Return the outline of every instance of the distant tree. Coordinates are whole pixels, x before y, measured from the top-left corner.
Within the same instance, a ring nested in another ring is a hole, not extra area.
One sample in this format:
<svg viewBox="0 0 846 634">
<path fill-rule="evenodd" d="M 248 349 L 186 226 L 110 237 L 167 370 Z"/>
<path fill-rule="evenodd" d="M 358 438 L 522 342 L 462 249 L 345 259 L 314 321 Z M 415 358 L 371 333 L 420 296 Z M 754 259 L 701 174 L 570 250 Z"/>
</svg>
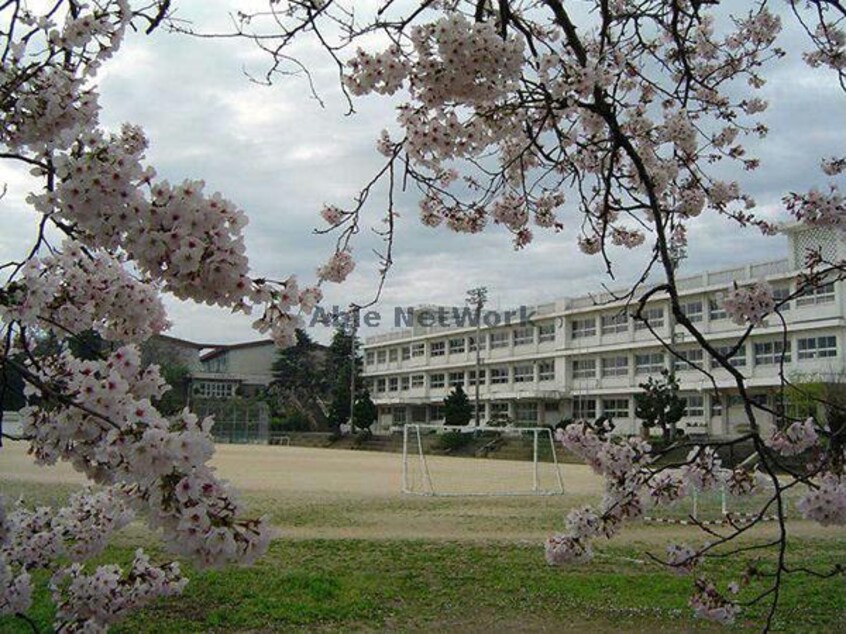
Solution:
<svg viewBox="0 0 846 634">
<path fill-rule="evenodd" d="M 320 426 L 315 414 L 319 409 L 318 399 L 327 390 L 327 383 L 321 361 L 321 356 L 318 352 L 319 348 L 303 330 L 298 329 L 295 334 L 296 342 L 293 346 L 280 350 L 272 367 L 273 379 L 271 386 L 271 392 L 278 394 L 306 416 L 314 429 Z"/>
<path fill-rule="evenodd" d="M 473 413 L 472 405 L 462 387 L 458 385 L 453 390 L 444 400 L 444 406 L 445 424 L 453 426 L 464 426 L 470 423 Z"/>
<path fill-rule="evenodd" d="M 649 377 L 647 381 L 638 386 L 644 391 L 635 395 L 635 414 L 642 422 L 646 430 L 657 426 L 661 429 L 664 442 L 668 442 L 676 435 L 676 425 L 684 415 L 685 403 L 678 395 L 679 387 L 677 379 L 666 370 L 662 370 L 660 379 Z"/>
<path fill-rule="evenodd" d="M 159 366 L 162 377 L 171 388 L 159 400 L 154 403 L 161 412 L 166 415 L 174 415 L 188 405 L 188 386 L 190 371 L 185 365 L 168 363 L 163 363 Z"/>
<path fill-rule="evenodd" d="M 333 335 L 325 365 L 325 375 L 329 383 L 331 394 L 331 402 L 329 414 L 330 422 L 334 428 L 350 421 L 350 404 L 351 400 L 350 389 L 351 369 L 354 364 L 354 370 L 356 374 L 356 392 L 363 389 L 361 377 L 362 361 L 359 352 L 359 341 L 345 327 L 339 326 Z M 355 351 L 355 363 L 351 362 L 353 347 Z"/>
<path fill-rule="evenodd" d="M 368 390 L 364 388 L 358 396 L 355 402 L 353 412 L 353 423 L 356 428 L 364 430 L 370 428 L 377 419 L 378 413 L 377 407 L 372 400 Z"/>
</svg>

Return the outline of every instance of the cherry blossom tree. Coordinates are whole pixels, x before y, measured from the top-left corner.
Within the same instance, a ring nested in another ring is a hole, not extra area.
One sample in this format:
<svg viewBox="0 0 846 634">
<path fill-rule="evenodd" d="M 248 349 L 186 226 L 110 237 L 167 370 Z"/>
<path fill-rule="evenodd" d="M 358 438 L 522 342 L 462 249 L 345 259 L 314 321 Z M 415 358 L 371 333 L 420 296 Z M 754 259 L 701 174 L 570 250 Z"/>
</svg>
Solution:
<svg viewBox="0 0 846 634">
<path fill-rule="evenodd" d="M 676 267 L 678 251 L 688 245 L 690 221 L 705 213 L 768 235 L 778 232 L 740 182 L 722 175 L 756 171 L 762 163 L 750 147 L 765 148 L 768 130 L 761 119 L 768 106 L 760 93 L 769 72 L 783 56 L 799 56 L 846 90 L 846 6 L 837 0 L 790 0 L 773 9 L 771 2 L 725 3 L 690 0 L 599 0 L 574 4 L 558 0 L 386 0 L 370 3 L 335 0 L 271 1 L 265 12 L 235 15 L 235 35 L 249 38 L 269 55 L 266 81 L 309 70 L 291 45 L 304 39 L 316 43 L 336 67 L 351 113 L 358 97 L 377 96 L 398 102 L 396 123 L 375 140 L 385 162 L 349 207 L 335 200 L 320 211 L 325 232 L 337 236 L 336 252 L 322 272 L 324 278 L 340 282 L 353 267 L 352 248 L 377 184 L 387 191 L 383 214 L 374 225 L 384 238 L 380 273 L 390 269 L 398 215 L 394 204 L 400 191 L 416 190 L 422 224 L 473 234 L 498 225 L 510 231 L 517 250 L 530 245 L 536 232 L 558 232 L 566 225 L 580 227 L 577 248 L 600 259 L 613 276 L 621 249 L 644 249 L 650 256 L 637 283 L 611 298 L 628 302 L 630 312 L 680 361 L 690 363 L 645 319 L 646 302 L 660 298 L 669 303 L 674 323 L 711 358 L 711 365 L 691 364 L 717 391 L 712 366 L 728 374 L 741 401 L 750 431 L 734 439 L 695 442 L 685 437 L 659 452 L 642 439 L 613 436 L 601 422 L 580 421 L 558 433 L 560 441 L 606 479 L 606 497 L 596 506 L 570 512 L 564 533 L 546 542 L 547 561 L 556 564 L 589 560 L 595 539 L 614 537 L 626 522 L 643 516 L 645 503 L 668 504 L 691 492 L 726 487 L 732 495 L 749 495 L 767 483 L 773 495 L 751 522 L 730 521 L 718 532 L 703 525 L 705 541 L 699 546 L 671 545 L 659 560 L 670 568 L 693 576 L 690 604 L 701 617 L 730 623 L 746 604 L 767 603 L 766 630 L 772 625 L 784 579 L 791 574 L 842 575 L 842 563 L 820 571 L 788 564 L 786 550 L 791 534 L 786 519 L 786 495 L 802 490 L 797 507 L 805 518 L 825 524 L 842 524 L 846 518 L 846 477 L 843 473 L 843 444 L 821 419 L 798 419 L 751 397 L 748 377 L 731 360 L 755 329 L 767 323 L 785 324 L 780 311 L 790 301 L 824 283 L 843 278 L 844 264 L 818 250 L 809 251 L 793 295 L 778 298 L 764 281 L 727 288 L 722 306 L 744 333 L 728 351 L 718 349 L 682 311 Z M 842 191 L 845 157 L 814 157 L 829 188 L 784 193 L 784 207 L 797 223 L 841 233 L 846 212 Z M 734 554 L 766 557 L 771 566 L 741 592 L 736 582 L 722 589 L 700 572 L 702 560 Z M 723 469 L 717 449 L 751 442 L 758 465 Z M 778 537 L 742 546 L 733 544 L 772 512 L 778 519 Z M 783 20 L 795 20 L 807 36 L 803 48 L 785 48 L 779 38 Z M 667 452 L 681 449 L 688 457 L 657 466 Z M 224 35 L 199 32 L 183 25 L 179 29 L 197 36 Z M 761 421 L 765 414 L 778 422 L 773 430 Z M 787 386 L 782 355 L 780 379 Z"/>
<path fill-rule="evenodd" d="M 35 239 L 25 259 L 4 263 L 0 305 L 3 376 L 21 375 L 29 405 L 22 410 L 22 436 L 1 435 L 3 440 L 25 442 L 38 465 L 68 462 L 100 487 L 75 494 L 64 508 L 32 508 L 0 498 L 0 614 L 14 614 L 36 627 L 26 614 L 32 603 L 34 570 L 50 572 L 49 590 L 56 605 L 56 631 L 98 631 L 155 598 L 180 593 L 186 582 L 176 562 L 154 565 L 140 549 L 128 570 L 110 564 L 89 568 L 84 561 L 102 552 L 110 536 L 138 514 L 160 533 L 169 550 L 201 567 L 252 561 L 266 549 L 271 534 L 265 519 L 245 517 L 242 503 L 207 463 L 214 452 L 209 418 L 201 420 L 187 409 L 167 418 L 153 406 L 168 388 L 157 366 L 142 367 L 138 344 L 169 327 L 160 293 L 257 315 L 255 327 L 283 345 L 291 343 L 302 312 L 309 312 L 321 297 L 319 286 L 300 288 L 293 276 L 277 282 L 251 275 L 242 233 L 248 219 L 236 205 L 218 193 L 205 193 L 203 181 L 187 180 L 175 185 L 159 178 L 143 158 L 148 142 L 140 127 L 126 123 L 119 130 L 106 130 L 99 124 L 98 71 L 117 52 L 128 30 L 152 32 L 168 19 L 170 0 L 132 3 L 128 0 L 62 1 L 39 3 L 0 1 L 0 159 L 26 167 L 39 183 L 26 200 L 34 214 Z M 87 360 L 74 356 L 72 342 L 93 331 L 109 344 L 106 353 Z M 336 279 L 345 265 L 341 254 L 319 274 L 324 279 Z M 48 336 L 58 343 L 48 354 L 39 353 L 38 342 Z"/>
</svg>

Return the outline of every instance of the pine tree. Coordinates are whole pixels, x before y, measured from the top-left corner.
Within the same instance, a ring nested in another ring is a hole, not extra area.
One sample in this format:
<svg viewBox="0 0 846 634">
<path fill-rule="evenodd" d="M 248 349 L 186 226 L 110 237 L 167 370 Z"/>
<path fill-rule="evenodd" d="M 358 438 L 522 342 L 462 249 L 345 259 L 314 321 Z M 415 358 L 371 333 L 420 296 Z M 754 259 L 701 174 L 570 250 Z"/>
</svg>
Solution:
<svg viewBox="0 0 846 634">
<path fill-rule="evenodd" d="M 315 401 L 326 391 L 328 385 L 324 374 L 318 347 L 304 330 L 297 329 L 296 334 L 296 345 L 280 350 L 272 367 L 273 377 L 272 390 L 281 395 L 308 419 L 313 429 L 320 426 L 314 414 L 321 410 Z"/>
<path fill-rule="evenodd" d="M 353 423 L 356 428 L 364 430 L 369 429 L 376 420 L 378 415 L 378 411 L 376 406 L 372 400 L 368 389 L 364 389 L 357 398 L 353 410 Z"/>
<path fill-rule="evenodd" d="M 678 395 L 679 387 L 677 379 L 666 370 L 663 369 L 661 379 L 649 378 L 646 383 L 642 383 L 638 386 L 644 391 L 635 395 L 635 414 L 637 418 L 641 419 L 645 428 L 650 429 L 657 426 L 661 429 L 664 442 L 669 442 L 675 434 L 676 425 L 684 415 L 685 403 Z"/>
<path fill-rule="evenodd" d="M 458 384 L 454 389 L 444 400 L 444 406 L 445 424 L 452 426 L 466 426 L 470 421 L 472 417 L 473 411 L 472 405 L 462 387 Z"/>
</svg>

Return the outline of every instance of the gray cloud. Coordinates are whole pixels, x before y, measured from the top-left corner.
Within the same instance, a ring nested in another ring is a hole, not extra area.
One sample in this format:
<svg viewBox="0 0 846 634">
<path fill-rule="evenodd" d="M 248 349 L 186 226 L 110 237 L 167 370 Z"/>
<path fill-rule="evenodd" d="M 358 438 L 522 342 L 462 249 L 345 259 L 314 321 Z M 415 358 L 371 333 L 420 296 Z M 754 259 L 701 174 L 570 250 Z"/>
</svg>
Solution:
<svg viewBox="0 0 846 634">
<path fill-rule="evenodd" d="M 379 169 L 381 157 L 373 150 L 379 131 L 394 120 L 393 103 L 375 97 L 356 101 L 357 114 L 350 118 L 337 87 L 337 69 L 306 45 L 299 52 L 312 61 L 313 79 L 325 103 L 324 109 L 313 99 L 303 78 L 290 77 L 268 88 L 249 82 L 243 69 L 260 75 L 266 60 L 248 42 L 208 41 L 159 33 L 149 37 L 132 35 L 119 55 L 105 67 L 101 85 L 104 124 L 113 127 L 124 121 L 138 122 L 147 130 L 151 144 L 148 157 L 161 176 L 168 179 L 203 178 L 209 191 L 219 190 L 246 210 L 251 220 L 245 236 L 255 273 L 277 278 L 296 273 L 304 283 L 313 280 L 315 270 L 331 253 L 335 238 L 313 234 L 322 203 L 348 204 L 359 188 Z M 468 287 L 487 285 L 492 302 L 505 306 L 530 304 L 599 290 L 603 282 L 615 289 L 632 281 L 643 266 L 649 253 L 614 250 L 616 281 L 606 278 L 601 260 L 583 255 L 574 247 L 579 221 L 564 214 L 565 231 L 558 235 L 538 232 L 535 242 L 522 252 L 513 252 L 510 234 L 498 227 L 477 236 L 455 235 L 444 228 L 428 229 L 417 222 L 414 192 L 401 195 L 394 264 L 379 305 L 385 308 L 422 303 L 460 304 Z M 830 75 L 808 69 L 797 54 L 777 64 L 764 91 L 772 106 L 766 116 L 773 133 L 762 144 L 751 143 L 750 152 L 760 154 L 764 164 L 757 172 L 738 174 L 726 166 L 726 176 L 737 178 L 756 196 L 766 215 L 781 219 L 780 200 L 786 191 L 823 184 L 818 168 L 819 156 L 841 152 L 846 142 L 846 103 Z M 691 223 L 691 247 L 682 271 L 688 272 L 784 257 L 786 240 L 761 237 L 755 229 L 740 230 L 724 219 L 709 215 Z M 174 335 L 200 340 L 232 342 L 256 338 L 248 318 L 212 308 L 167 300 Z M 382 247 L 379 238 L 366 228 L 356 243 L 357 269 L 345 285 L 326 287 L 326 303 L 344 306 L 371 298 L 377 284 L 377 259 L 371 251 Z M 6 220 L 8 228 L 29 217 L 24 205 L 10 202 L 25 193 L 27 178 L 4 167 L 0 177 L 10 183 Z M 226 24 L 220 4 L 193 2 L 183 12 L 201 22 Z M 16 233 L 3 231 L 0 248 L 5 255 L 24 243 Z M 378 228 L 382 202 L 376 191 L 368 214 Z M 783 35 L 785 48 L 792 48 L 802 34 L 791 25 Z"/>
</svg>

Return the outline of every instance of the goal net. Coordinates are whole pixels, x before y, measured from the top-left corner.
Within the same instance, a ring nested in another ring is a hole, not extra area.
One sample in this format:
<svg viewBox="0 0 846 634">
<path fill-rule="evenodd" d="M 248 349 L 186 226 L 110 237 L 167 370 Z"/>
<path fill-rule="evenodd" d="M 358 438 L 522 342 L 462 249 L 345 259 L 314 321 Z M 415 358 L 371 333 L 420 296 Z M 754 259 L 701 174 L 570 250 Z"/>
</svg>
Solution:
<svg viewBox="0 0 846 634">
<path fill-rule="evenodd" d="M 408 424 L 403 429 L 402 476 L 402 493 L 437 496 L 482 496 L 555 495 L 564 493 L 563 479 L 551 429 L 545 428 L 446 427 L 442 425 Z"/>
</svg>

